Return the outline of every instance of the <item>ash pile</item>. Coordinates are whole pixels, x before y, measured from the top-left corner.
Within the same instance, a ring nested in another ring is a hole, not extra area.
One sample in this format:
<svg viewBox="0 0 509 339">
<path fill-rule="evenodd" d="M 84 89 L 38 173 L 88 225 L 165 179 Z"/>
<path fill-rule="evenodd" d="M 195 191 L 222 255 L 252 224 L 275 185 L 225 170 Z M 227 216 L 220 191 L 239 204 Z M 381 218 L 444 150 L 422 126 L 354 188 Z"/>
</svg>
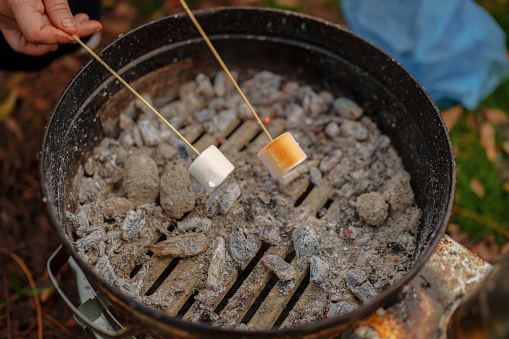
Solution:
<svg viewBox="0 0 509 339">
<path fill-rule="evenodd" d="M 273 136 L 289 130 L 309 157 L 304 163 L 275 182 L 255 155 L 269 141 L 252 118 L 250 111 L 222 71 L 212 79 L 202 74 L 181 87 L 179 95 L 168 102 L 163 98 L 145 97 L 198 149 L 202 150 L 212 143 L 217 145 L 235 166 L 235 170 L 220 187 L 208 194 L 188 173 L 187 168 L 195 157 L 194 153 L 139 100 L 133 100 L 119 116 L 115 127 L 121 131 L 117 138 L 105 137 L 86 159 L 75 177 L 74 188 L 78 208 L 65 214 L 73 230 L 73 242 L 79 254 L 105 281 L 129 296 L 164 313 L 189 320 L 228 328 L 255 329 L 294 327 L 323 318 L 340 316 L 373 299 L 405 274 L 412 265 L 421 210 L 416 207 L 409 177 L 389 139 L 353 100 L 296 82 L 263 70 L 242 83 L 241 87 L 261 118 L 271 118 L 267 128 Z M 276 314 L 272 323 L 265 320 L 272 314 Z"/>
</svg>

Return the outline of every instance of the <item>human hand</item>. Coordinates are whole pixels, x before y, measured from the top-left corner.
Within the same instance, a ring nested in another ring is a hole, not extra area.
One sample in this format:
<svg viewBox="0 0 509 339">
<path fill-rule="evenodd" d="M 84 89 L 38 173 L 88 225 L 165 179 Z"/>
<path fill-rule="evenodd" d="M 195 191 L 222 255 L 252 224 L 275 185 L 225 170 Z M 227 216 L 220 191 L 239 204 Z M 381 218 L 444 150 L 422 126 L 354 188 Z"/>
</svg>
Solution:
<svg viewBox="0 0 509 339">
<path fill-rule="evenodd" d="M 58 49 L 58 44 L 70 43 L 74 43 L 73 34 L 83 37 L 87 36 L 93 33 L 98 32 L 102 29 L 101 23 L 95 20 L 90 20 L 87 14 L 83 13 L 76 14 L 73 18 L 67 0 L 15 0 L 0 0 L 0 28 L 8 44 L 17 52 L 35 56 L 39 56 Z"/>
</svg>

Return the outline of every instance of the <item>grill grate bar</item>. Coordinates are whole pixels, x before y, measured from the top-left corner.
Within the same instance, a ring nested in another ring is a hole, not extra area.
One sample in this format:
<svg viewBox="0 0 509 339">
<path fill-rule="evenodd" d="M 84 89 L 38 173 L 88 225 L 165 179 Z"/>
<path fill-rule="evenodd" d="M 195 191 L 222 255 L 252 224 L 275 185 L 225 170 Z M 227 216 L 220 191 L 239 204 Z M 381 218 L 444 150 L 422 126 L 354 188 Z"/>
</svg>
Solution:
<svg viewBox="0 0 509 339">
<path fill-rule="evenodd" d="M 208 267 L 188 258 L 183 258 L 177 265 L 154 293 L 155 296 L 163 297 L 168 300 L 168 305 L 171 305 L 163 312 L 171 316 L 175 316 L 185 303 L 194 291 L 201 278 L 206 274 Z M 190 276 L 189 275 L 184 279 L 186 272 L 193 272 L 194 274 Z"/>
<path fill-rule="evenodd" d="M 145 263 L 135 277 L 135 281 L 141 281 L 140 294 L 145 295 L 157 279 L 166 269 L 170 265 L 174 258 L 172 257 L 164 257 L 164 258 L 152 256 L 150 260 Z"/>
<path fill-rule="evenodd" d="M 282 312 L 279 316 L 274 325 L 272 328 L 273 330 L 277 330 L 288 316 L 296 304 L 300 299 L 302 294 L 307 288 L 310 282 L 310 276 L 309 271 L 305 276 L 304 280 L 301 283 Z"/>
<path fill-rule="evenodd" d="M 232 133 L 237 127 L 241 123 L 241 119 L 234 119 L 227 128 L 220 132 L 213 134 L 213 135 L 208 133 L 204 135 L 198 140 L 192 145 L 201 152 L 211 145 L 217 145 L 220 138 L 224 138 Z"/>
<path fill-rule="evenodd" d="M 234 285 L 238 283 L 240 285 L 244 281 L 243 277 L 248 275 L 258 263 L 261 258 L 267 250 L 268 246 L 266 244 L 262 244 L 262 245 L 256 256 L 252 259 L 245 262 L 241 268 L 242 272 L 240 275 L 233 275 L 230 277 L 231 279 L 223 284 L 226 287 L 224 292 L 219 294 L 214 297 L 208 298 L 205 302 L 210 309 L 218 307 L 223 300 L 226 302 L 225 296 L 231 292 L 233 293 L 236 289 L 235 289 Z M 201 305 L 199 303 L 195 303 L 184 316 L 184 319 L 192 321 L 198 321 L 201 315 L 200 309 Z"/>
<path fill-rule="evenodd" d="M 297 264 L 297 257 L 291 263 L 296 272 L 296 277 L 294 283 L 294 287 L 285 295 L 279 290 L 278 283 L 274 286 L 268 296 L 263 302 L 258 310 L 250 321 L 248 326 L 253 329 L 266 330 L 271 329 L 301 283 L 309 271 L 308 264 L 301 268 Z"/>
<path fill-rule="evenodd" d="M 144 293 L 147 297 L 148 296 L 152 295 L 165 280 L 171 273 L 178 264 L 179 262 L 179 258 L 174 258 L 171 261 L 157 278 L 153 284 L 151 284 L 150 288 Z"/>
<path fill-rule="evenodd" d="M 307 196 L 305 200 L 300 207 L 303 208 L 309 208 L 311 211 L 311 215 L 316 216 L 317 212 L 320 207 L 325 205 L 328 200 L 329 193 L 331 192 L 331 188 L 327 186 L 314 186 Z"/>
<path fill-rule="evenodd" d="M 205 134 L 205 130 L 204 132 L 203 127 L 201 124 L 191 124 L 183 128 L 183 130 L 181 134 L 188 140 L 192 143 L 196 142 L 197 140 Z"/>
<path fill-rule="evenodd" d="M 301 194 L 295 202 L 294 205 L 294 207 L 299 207 L 303 202 L 306 198 L 311 192 L 314 187 L 314 183 L 310 183 L 307 187 L 305 191 Z"/>
<path fill-rule="evenodd" d="M 273 273 L 267 269 L 260 261 L 237 291 L 228 301 L 226 305 L 219 315 L 223 319 L 229 322 L 235 323 L 239 323 L 243 318 L 255 301 L 258 296 L 269 281 Z M 291 249 L 290 247 L 271 246 L 267 251 L 265 255 L 273 254 L 283 257 L 289 253 Z"/>
<path fill-rule="evenodd" d="M 294 206 L 299 198 L 300 197 L 306 192 L 311 182 L 308 176 L 301 178 L 294 183 L 291 184 L 291 187 L 285 189 L 289 197 L 289 205 Z"/>
<path fill-rule="evenodd" d="M 154 243 L 160 238 L 161 234 L 160 232 L 155 232 L 152 236 L 144 238 L 139 239 L 133 242 L 130 248 L 132 252 L 132 257 L 137 258 L 142 256 L 146 254 L 147 250 L 145 248 L 146 245 L 149 245 Z M 121 269 L 115 270 L 115 273 L 117 276 L 129 279 L 131 273 L 135 267 L 126 267 Z M 112 258 L 112 260 L 123 260 L 123 256 L 124 255 L 120 254 Z M 112 263 L 115 268 L 116 264 Z"/>
<path fill-rule="evenodd" d="M 259 132 L 259 126 L 257 122 L 252 120 L 247 120 L 222 144 L 220 148 L 222 152 L 229 153 L 235 153 L 241 150 L 244 146 L 248 144 L 251 139 Z"/>
<path fill-rule="evenodd" d="M 300 315 L 309 312 L 310 308 L 314 308 L 317 312 L 317 318 L 321 318 L 325 317 L 325 312 L 327 309 L 327 296 L 323 289 L 319 287 L 313 283 L 309 283 L 304 291 L 300 296 L 299 299 L 279 328 L 282 329 L 295 326 L 296 325 Z"/>
</svg>

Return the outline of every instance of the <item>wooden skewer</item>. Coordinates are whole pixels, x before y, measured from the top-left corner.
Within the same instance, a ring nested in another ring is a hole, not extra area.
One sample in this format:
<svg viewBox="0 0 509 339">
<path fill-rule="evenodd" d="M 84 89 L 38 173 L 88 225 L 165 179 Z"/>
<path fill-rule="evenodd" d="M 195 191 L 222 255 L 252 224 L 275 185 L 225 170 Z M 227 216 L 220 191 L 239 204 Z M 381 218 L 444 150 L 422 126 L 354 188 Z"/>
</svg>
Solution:
<svg viewBox="0 0 509 339">
<path fill-rule="evenodd" d="M 246 97 L 245 96 L 237 83 L 231 74 L 229 70 L 219 55 L 207 36 L 184 0 L 179 0 L 182 6 L 198 30 L 207 44 L 209 48 L 221 66 L 232 82 L 234 86 L 241 96 L 265 133 L 269 138 L 271 142 L 273 139 L 256 113 Z"/>
<path fill-rule="evenodd" d="M 72 36 L 76 42 L 77 42 L 84 48 L 98 61 L 107 69 L 125 86 L 139 99 L 150 109 L 168 126 L 176 133 L 178 137 L 180 137 L 198 156 L 201 153 L 183 136 L 151 105 L 135 90 L 124 80 L 110 67 L 95 53 L 75 35 Z"/>
</svg>

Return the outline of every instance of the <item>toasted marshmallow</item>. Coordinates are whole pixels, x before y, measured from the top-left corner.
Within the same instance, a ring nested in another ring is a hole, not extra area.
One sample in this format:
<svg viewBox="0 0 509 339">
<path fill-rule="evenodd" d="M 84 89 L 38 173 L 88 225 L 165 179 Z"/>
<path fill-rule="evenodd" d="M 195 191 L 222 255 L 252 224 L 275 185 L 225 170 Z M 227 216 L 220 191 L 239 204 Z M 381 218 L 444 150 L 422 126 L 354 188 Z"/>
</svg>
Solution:
<svg viewBox="0 0 509 339">
<path fill-rule="evenodd" d="M 274 179 L 277 179 L 284 174 L 289 171 L 302 162 L 308 157 L 306 155 L 290 133 L 286 132 L 275 139 L 265 146 L 257 155 L 258 157 L 267 168 Z"/>
<path fill-rule="evenodd" d="M 188 169 L 188 171 L 204 188 L 208 192 L 212 191 L 221 184 L 234 169 L 234 166 L 216 146 L 211 145 L 196 158 L 191 164 Z"/>
</svg>

